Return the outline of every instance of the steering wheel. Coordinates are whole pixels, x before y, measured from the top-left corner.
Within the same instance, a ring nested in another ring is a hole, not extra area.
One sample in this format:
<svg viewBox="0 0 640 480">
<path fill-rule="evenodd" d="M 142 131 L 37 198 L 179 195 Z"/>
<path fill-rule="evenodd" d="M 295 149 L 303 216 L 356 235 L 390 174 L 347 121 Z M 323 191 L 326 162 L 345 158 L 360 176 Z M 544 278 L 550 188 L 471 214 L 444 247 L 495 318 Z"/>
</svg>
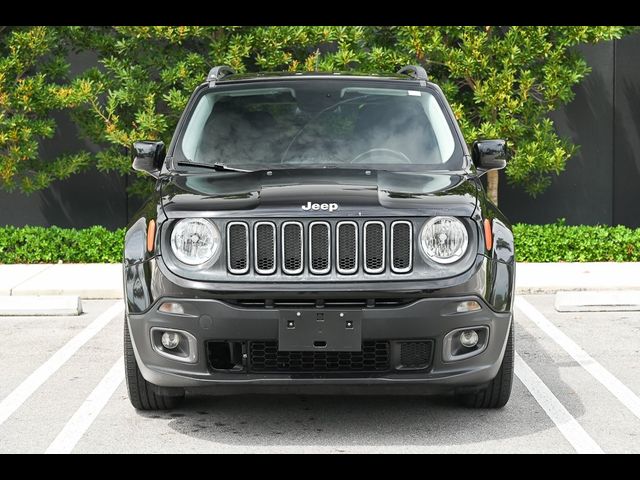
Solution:
<svg viewBox="0 0 640 480">
<path fill-rule="evenodd" d="M 412 163 L 411 159 L 401 152 L 394 150 L 386 148 L 372 148 L 358 155 L 349 162 L 352 163 L 364 163 L 363 159 L 369 156 L 377 154 L 381 154 L 390 155 L 400 160 L 404 163 Z"/>
</svg>

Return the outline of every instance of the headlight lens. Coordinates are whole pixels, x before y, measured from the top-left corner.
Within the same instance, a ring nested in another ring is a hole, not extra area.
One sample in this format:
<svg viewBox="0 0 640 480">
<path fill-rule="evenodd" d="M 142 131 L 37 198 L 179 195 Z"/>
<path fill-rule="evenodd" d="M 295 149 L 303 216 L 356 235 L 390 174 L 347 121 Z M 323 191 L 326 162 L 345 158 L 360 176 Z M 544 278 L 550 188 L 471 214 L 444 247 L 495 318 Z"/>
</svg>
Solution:
<svg viewBox="0 0 640 480">
<path fill-rule="evenodd" d="M 420 237 L 420 242 L 422 250 L 425 256 L 434 261 L 443 264 L 447 264 L 452 263 L 458 260 L 465 254 L 468 244 L 468 236 L 467 231 L 463 223 L 455 217 L 434 217 L 426 223 L 422 229 Z"/>
<path fill-rule="evenodd" d="M 210 260 L 219 253 L 221 244 L 221 238 L 218 229 L 209 221 L 202 219 L 184 219 L 175 224 L 171 237 L 171 244 L 174 254 L 178 260 L 188 265 L 200 265 Z"/>
</svg>

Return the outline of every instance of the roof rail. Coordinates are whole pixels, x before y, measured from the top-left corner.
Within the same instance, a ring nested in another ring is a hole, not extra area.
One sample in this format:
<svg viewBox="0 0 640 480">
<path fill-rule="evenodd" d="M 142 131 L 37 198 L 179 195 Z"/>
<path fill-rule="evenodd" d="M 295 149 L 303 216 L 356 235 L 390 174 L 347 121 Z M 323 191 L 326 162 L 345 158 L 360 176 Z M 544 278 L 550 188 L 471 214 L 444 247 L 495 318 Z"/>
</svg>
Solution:
<svg viewBox="0 0 640 480">
<path fill-rule="evenodd" d="M 207 80 L 210 84 L 210 86 L 214 86 L 217 80 L 221 80 L 227 76 L 235 74 L 237 72 L 232 68 L 225 65 L 216 66 L 211 69 L 208 75 Z"/>
<path fill-rule="evenodd" d="M 412 77 L 416 79 L 421 80 L 428 81 L 428 76 L 426 70 L 422 66 L 416 65 L 407 65 L 399 70 L 397 73 L 400 74 L 407 74 Z"/>
</svg>

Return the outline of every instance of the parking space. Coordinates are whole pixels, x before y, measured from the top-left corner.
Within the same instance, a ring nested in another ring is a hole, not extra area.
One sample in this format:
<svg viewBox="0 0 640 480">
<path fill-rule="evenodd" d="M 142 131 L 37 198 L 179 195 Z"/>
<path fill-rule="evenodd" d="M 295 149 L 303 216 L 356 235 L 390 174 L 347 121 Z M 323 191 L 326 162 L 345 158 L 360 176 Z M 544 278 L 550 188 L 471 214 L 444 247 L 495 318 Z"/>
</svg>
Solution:
<svg viewBox="0 0 640 480">
<path fill-rule="evenodd" d="M 607 453 L 640 452 L 640 417 L 636 409 L 640 387 L 638 356 L 640 349 L 640 316 L 639 312 L 595 313 L 557 313 L 554 308 L 554 295 L 529 295 L 520 297 L 516 317 L 517 376 L 509 405 L 498 411 L 471 410 L 454 405 L 445 398 L 389 396 L 288 396 L 189 397 L 179 410 L 156 413 L 138 413 L 129 405 L 122 370 L 122 309 L 118 301 L 85 301 L 85 315 L 66 318 L 0 318 L 0 322 L 9 336 L 0 353 L 4 374 L 0 386 L 0 452 L 183 452 L 187 453 L 266 452 L 445 452 L 524 452 L 561 453 L 603 451 Z"/>
</svg>

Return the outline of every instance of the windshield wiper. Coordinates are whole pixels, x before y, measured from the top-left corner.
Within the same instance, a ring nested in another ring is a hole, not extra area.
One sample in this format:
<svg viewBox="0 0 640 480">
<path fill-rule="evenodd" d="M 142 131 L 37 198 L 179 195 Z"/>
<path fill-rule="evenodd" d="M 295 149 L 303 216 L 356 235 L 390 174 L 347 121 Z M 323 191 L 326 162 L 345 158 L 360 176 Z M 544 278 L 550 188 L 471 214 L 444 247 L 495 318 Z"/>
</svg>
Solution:
<svg viewBox="0 0 640 480">
<path fill-rule="evenodd" d="M 224 165 L 224 164 L 218 162 L 210 164 L 205 163 L 187 162 L 178 162 L 178 166 L 190 166 L 209 169 L 217 171 L 237 172 L 248 173 L 254 172 L 251 170 L 241 169 Z"/>
</svg>

